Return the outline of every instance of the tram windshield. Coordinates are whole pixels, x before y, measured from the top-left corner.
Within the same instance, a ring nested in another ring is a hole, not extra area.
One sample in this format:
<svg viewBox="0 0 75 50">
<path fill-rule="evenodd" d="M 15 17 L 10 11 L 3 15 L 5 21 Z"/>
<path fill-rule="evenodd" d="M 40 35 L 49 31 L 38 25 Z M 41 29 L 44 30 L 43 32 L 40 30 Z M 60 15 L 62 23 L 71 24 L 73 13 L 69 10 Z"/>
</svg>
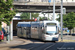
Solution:
<svg viewBox="0 0 75 50">
<path fill-rule="evenodd" d="M 57 33 L 57 27 L 55 26 L 47 26 L 46 30 L 47 28 L 46 33 L 46 34 L 53 35 Z"/>
<path fill-rule="evenodd" d="M 55 31 L 47 31 L 46 34 L 51 35 L 53 35 L 57 32 Z"/>
</svg>

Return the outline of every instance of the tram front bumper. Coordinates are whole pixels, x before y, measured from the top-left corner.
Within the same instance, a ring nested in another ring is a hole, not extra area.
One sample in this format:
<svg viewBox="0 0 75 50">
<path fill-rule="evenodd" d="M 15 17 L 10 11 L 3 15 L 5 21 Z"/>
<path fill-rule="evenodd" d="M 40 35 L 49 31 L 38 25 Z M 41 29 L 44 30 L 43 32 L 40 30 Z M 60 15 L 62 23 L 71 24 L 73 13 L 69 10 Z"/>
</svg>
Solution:
<svg viewBox="0 0 75 50">
<path fill-rule="evenodd" d="M 58 41 L 58 37 L 54 36 L 45 36 L 45 39 L 43 40 L 48 41 Z"/>
<path fill-rule="evenodd" d="M 58 41 L 58 38 L 45 38 L 45 41 Z"/>
</svg>

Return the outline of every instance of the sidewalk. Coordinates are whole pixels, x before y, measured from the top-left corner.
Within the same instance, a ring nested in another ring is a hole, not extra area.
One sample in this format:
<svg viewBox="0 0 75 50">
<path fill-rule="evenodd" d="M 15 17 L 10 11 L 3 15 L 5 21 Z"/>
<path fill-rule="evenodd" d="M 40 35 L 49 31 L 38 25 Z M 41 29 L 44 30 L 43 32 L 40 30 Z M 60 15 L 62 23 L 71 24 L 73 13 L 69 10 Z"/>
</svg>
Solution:
<svg viewBox="0 0 75 50">
<path fill-rule="evenodd" d="M 24 43 L 25 41 L 21 39 L 15 39 L 15 37 L 17 37 L 16 35 L 12 41 L 9 41 L 11 42 L 6 41 L 5 37 L 6 38 L 5 36 L 4 41 L 2 42 L 0 42 L 0 48 L 4 47 L 13 46 L 19 45 Z"/>
<path fill-rule="evenodd" d="M 30 38 L 29 41 L 27 39 L 19 38 L 16 36 L 14 36 L 12 41 L 9 42 L 9 43 L 6 41 L 6 37 L 5 37 L 3 42 L 0 42 L 0 48 L 4 47 L 15 46 L 19 45 L 27 43 L 26 44 L 29 42 L 31 42 Z M 72 35 L 63 35 L 63 41 L 61 41 L 61 34 L 59 37 L 59 41 L 56 42 L 75 42 L 75 34 L 74 36 Z"/>
<path fill-rule="evenodd" d="M 64 35 L 63 33 L 63 41 L 61 41 L 61 33 L 60 35 L 59 42 L 75 42 L 75 34 L 70 35 L 65 33 Z"/>
</svg>

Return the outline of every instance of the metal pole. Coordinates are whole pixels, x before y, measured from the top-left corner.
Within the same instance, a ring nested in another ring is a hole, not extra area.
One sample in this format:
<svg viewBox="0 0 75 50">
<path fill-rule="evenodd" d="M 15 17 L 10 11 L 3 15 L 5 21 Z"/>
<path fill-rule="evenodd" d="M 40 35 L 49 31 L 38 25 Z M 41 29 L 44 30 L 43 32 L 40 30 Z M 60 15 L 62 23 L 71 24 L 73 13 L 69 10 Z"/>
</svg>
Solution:
<svg viewBox="0 0 75 50">
<path fill-rule="evenodd" d="M 45 13 L 43 13 L 44 17 L 45 20 Z"/>
<path fill-rule="evenodd" d="M 10 29 L 10 40 L 13 40 L 13 18 L 10 25 L 11 26 Z"/>
<path fill-rule="evenodd" d="M 31 18 L 31 12 L 30 14 L 30 20 Z"/>
<path fill-rule="evenodd" d="M 55 19 L 55 0 L 53 0 L 53 22 Z"/>
<path fill-rule="evenodd" d="M 10 41 L 10 39 L 9 36 L 10 38 L 9 31 L 9 26 L 7 26 L 7 43 L 11 42 Z"/>
<path fill-rule="evenodd" d="M 63 41 L 63 0 L 61 0 L 61 41 Z"/>
<path fill-rule="evenodd" d="M 48 14 L 48 20 L 49 18 L 49 12 Z"/>
</svg>

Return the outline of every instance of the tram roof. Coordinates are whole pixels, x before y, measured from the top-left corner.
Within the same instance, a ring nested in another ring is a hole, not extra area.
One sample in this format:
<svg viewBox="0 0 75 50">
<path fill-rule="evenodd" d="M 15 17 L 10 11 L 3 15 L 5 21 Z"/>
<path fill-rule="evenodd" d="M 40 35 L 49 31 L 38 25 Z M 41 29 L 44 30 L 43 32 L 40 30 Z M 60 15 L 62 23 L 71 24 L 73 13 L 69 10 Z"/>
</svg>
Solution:
<svg viewBox="0 0 75 50">
<path fill-rule="evenodd" d="M 58 27 L 59 26 L 59 22 L 57 21 L 56 21 L 45 20 L 40 22 L 45 24 L 48 23 L 57 23 Z"/>
<path fill-rule="evenodd" d="M 60 22 L 56 21 L 45 20 L 42 22 L 46 23 L 50 22 L 51 23 L 58 23 Z"/>
<path fill-rule="evenodd" d="M 18 22 L 18 24 L 30 24 L 30 22 Z"/>
<path fill-rule="evenodd" d="M 40 24 L 40 22 L 38 21 L 34 22 L 31 22 L 31 24 Z"/>
<path fill-rule="evenodd" d="M 20 27 L 31 27 L 31 26 L 30 22 L 18 22 L 17 26 Z"/>
</svg>

